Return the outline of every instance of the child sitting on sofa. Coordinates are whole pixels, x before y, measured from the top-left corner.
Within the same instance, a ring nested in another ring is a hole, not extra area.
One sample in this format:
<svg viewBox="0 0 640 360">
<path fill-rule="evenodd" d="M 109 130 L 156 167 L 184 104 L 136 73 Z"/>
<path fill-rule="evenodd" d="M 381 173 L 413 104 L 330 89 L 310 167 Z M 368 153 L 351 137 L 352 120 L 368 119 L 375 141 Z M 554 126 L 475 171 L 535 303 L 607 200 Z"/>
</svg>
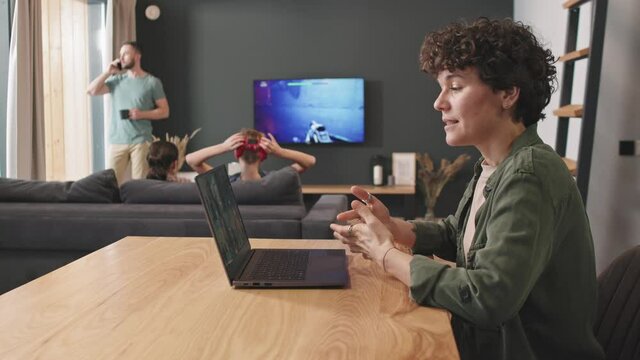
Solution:
<svg viewBox="0 0 640 360">
<path fill-rule="evenodd" d="M 272 134 L 268 134 L 268 138 L 265 134 L 253 129 L 242 129 L 241 131 L 230 136 L 224 142 L 187 154 L 186 161 L 196 172 L 203 173 L 213 168 L 204 161 L 213 157 L 230 151 L 234 151 L 234 156 L 237 158 L 240 165 L 240 173 L 230 177 L 231 182 L 238 180 L 258 180 L 266 175 L 260 168 L 261 163 L 266 159 L 268 154 L 293 161 L 290 167 L 282 168 L 285 169 L 291 168 L 298 173 L 301 173 L 314 165 L 316 160 L 314 156 L 299 151 L 282 148 L 277 142 Z"/>
<path fill-rule="evenodd" d="M 189 179 L 178 177 L 178 149 L 176 145 L 170 142 L 163 140 L 159 140 L 151 143 L 147 157 L 147 161 L 149 169 L 146 178 L 151 179 L 183 183 L 190 182 Z"/>
</svg>

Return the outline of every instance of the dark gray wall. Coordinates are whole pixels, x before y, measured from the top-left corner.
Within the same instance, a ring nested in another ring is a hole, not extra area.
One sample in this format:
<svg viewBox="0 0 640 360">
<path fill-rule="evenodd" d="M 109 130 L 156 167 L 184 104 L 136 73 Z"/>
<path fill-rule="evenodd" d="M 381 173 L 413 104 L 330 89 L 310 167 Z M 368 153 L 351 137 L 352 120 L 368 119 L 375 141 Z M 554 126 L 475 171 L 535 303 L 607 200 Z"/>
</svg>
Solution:
<svg viewBox="0 0 640 360">
<path fill-rule="evenodd" d="M 337 146 L 295 147 L 317 156 L 317 165 L 303 175 L 303 182 L 310 184 L 335 183 L 370 183 L 370 159 L 375 153 L 390 157 L 392 152 L 428 152 L 437 160 L 443 157 L 452 159 L 462 152 L 469 152 L 477 159 L 477 152 L 470 148 L 451 148 L 446 145 L 439 114 L 431 107 L 439 89 L 433 80 L 419 72 L 417 58 L 420 45 L 425 33 L 462 18 L 473 19 L 479 16 L 498 17 L 512 17 L 513 5 L 512 0 L 471 1 L 456 0 L 444 1 L 334 0 L 312 1 L 277 0 L 137 0 L 137 24 L 138 40 L 144 46 L 143 67 L 162 79 L 171 109 L 170 120 L 155 125 L 155 135 L 188 133 L 199 127 L 204 128 L 190 144 L 189 149 L 193 150 L 222 141 L 241 127 L 251 127 L 253 123 L 252 80 L 268 78 L 313 77 L 365 77 L 366 143 L 361 145 Z M 471 165 L 446 187 L 435 213 L 440 216 L 453 211 L 471 173 Z M 163 12 L 157 21 L 149 21 L 144 16 L 144 10 L 148 4 L 157 4 Z M 267 169 L 277 168 L 284 163 L 270 159 L 264 164 Z M 213 165 L 233 160 L 229 154 L 220 158 Z"/>
</svg>

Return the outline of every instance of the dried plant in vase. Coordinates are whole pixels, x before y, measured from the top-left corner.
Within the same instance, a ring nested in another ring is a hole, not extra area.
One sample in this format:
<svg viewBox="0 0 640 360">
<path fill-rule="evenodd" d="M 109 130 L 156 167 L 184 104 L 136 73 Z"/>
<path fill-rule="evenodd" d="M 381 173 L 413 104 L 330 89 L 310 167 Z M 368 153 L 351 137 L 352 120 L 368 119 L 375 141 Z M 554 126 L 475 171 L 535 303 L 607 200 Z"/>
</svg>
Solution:
<svg viewBox="0 0 640 360">
<path fill-rule="evenodd" d="M 170 136 L 167 132 L 165 135 L 165 141 L 175 144 L 178 149 L 178 161 L 177 168 L 181 169 L 184 163 L 186 154 L 186 150 L 188 142 L 202 129 L 198 128 L 190 134 L 188 134 L 183 137 L 175 136 Z M 153 136 L 153 142 L 160 140 L 160 138 Z"/>
<path fill-rule="evenodd" d="M 427 210 L 424 218 L 428 220 L 435 219 L 434 209 L 438 198 L 443 188 L 465 164 L 471 158 L 468 154 L 463 154 L 457 157 L 455 161 L 451 163 L 447 158 L 441 160 L 439 169 L 435 169 L 434 164 L 428 153 L 420 154 L 416 154 L 418 166 L 417 177 L 418 188 L 424 196 L 424 202 Z"/>
</svg>

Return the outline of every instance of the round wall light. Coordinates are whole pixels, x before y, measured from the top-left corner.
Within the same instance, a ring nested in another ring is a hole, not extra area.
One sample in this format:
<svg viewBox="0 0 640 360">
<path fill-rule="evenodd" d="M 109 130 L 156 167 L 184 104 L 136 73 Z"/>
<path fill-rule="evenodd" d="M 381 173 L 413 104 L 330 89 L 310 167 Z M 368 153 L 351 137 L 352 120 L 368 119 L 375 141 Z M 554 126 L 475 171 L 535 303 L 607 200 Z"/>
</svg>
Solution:
<svg viewBox="0 0 640 360">
<path fill-rule="evenodd" d="M 145 10 L 145 15 L 147 19 L 154 21 L 158 19 L 161 13 L 160 8 L 156 5 L 149 5 Z"/>
</svg>

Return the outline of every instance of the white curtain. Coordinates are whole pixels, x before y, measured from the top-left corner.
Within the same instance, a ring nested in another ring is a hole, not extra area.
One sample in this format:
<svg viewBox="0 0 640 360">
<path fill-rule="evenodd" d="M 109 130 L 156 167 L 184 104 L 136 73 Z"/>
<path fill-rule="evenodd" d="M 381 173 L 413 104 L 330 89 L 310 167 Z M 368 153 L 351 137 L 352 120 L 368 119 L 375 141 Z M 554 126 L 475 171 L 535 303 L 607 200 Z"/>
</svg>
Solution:
<svg viewBox="0 0 640 360">
<path fill-rule="evenodd" d="M 41 0 L 18 0 L 15 5 L 10 44 L 7 101 L 7 177 L 26 179 L 45 179 L 45 154 L 44 135 L 42 55 L 41 41 Z"/>
<path fill-rule="evenodd" d="M 51 119 L 53 126 L 63 125 L 64 176 L 58 176 L 55 180 L 76 180 L 89 175 L 92 171 L 92 130 L 90 112 L 90 100 L 86 93 L 86 88 L 89 81 L 89 67 L 88 0 L 61 0 L 59 20 L 62 31 L 60 35 L 61 57 L 56 57 L 54 52 L 45 50 L 45 57 L 49 53 L 49 65 L 62 64 L 62 70 L 59 74 L 62 78 L 61 84 L 55 84 L 54 80 L 48 90 L 55 90 L 57 85 L 61 85 L 63 99 L 61 104 L 63 109 L 62 114 L 58 114 L 56 118 L 48 119 L 45 112 L 45 121 L 47 125 Z M 49 46 L 54 48 L 55 42 L 50 39 Z M 55 71 L 51 71 L 52 80 L 56 79 Z M 56 138 L 47 134 L 47 140 Z M 51 92 L 51 98 L 55 97 L 55 92 Z M 41 0 L 45 3 L 52 0 Z M 54 173 L 53 166 L 50 174 Z"/>
<path fill-rule="evenodd" d="M 119 56 L 119 52 L 122 42 L 136 40 L 136 27 L 135 14 L 136 0 L 108 0 L 107 4 L 106 21 L 102 62 L 105 69 L 115 58 Z M 111 115 L 111 100 L 110 96 L 104 96 L 104 125 L 105 163 L 108 167 L 108 136 L 110 127 Z"/>
<path fill-rule="evenodd" d="M 73 17 L 82 19 L 83 7 L 86 1 L 66 0 L 62 3 L 37 0 L 18 0 L 15 6 L 10 46 L 7 99 L 7 177 L 44 180 L 48 177 L 58 180 L 79 178 L 89 173 L 91 168 L 90 129 L 87 106 L 80 106 L 80 98 L 86 98 L 84 91 L 88 82 L 82 74 L 86 73 L 86 66 L 76 63 L 82 56 L 78 51 L 85 51 L 78 36 L 69 33 L 82 34 L 87 31 L 82 21 L 68 22 Z M 113 49 L 119 49 L 122 42 L 135 39 L 135 0 L 108 0 L 106 28 L 103 49 L 103 69 L 114 59 Z M 58 40 L 55 28 L 47 28 L 47 74 L 63 71 L 63 79 L 57 76 L 55 81 L 48 78 L 43 80 L 43 4 L 47 5 L 47 25 L 52 26 L 51 20 L 60 16 L 66 30 Z M 105 95 L 105 145 L 109 127 L 111 106 L 109 97 Z M 46 123 L 44 93 L 45 84 L 50 104 L 58 104 L 47 109 L 51 120 Z M 64 72 L 72 64 L 76 69 L 76 75 Z M 62 55 L 63 61 L 55 63 Z M 57 48 L 53 43 L 59 41 Z"/>
<path fill-rule="evenodd" d="M 90 103 L 86 91 L 89 80 L 89 58 L 88 7 L 87 0 L 39 0 L 42 4 L 42 27 L 43 79 L 46 162 L 46 180 L 74 180 L 87 176 L 92 171 L 92 143 L 91 139 L 92 129 L 90 118 Z"/>
</svg>

